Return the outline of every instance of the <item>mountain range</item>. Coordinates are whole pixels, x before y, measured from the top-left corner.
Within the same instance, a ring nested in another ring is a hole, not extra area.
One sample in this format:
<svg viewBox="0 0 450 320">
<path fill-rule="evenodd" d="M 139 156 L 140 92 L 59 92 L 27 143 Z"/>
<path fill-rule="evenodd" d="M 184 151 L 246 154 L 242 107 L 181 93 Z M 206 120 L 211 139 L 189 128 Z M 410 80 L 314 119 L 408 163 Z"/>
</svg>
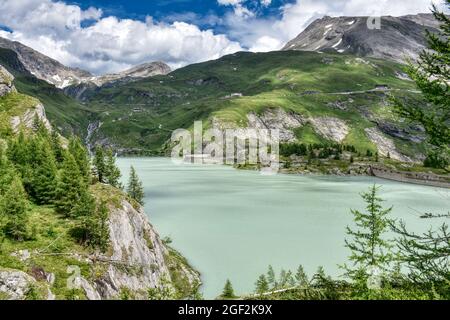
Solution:
<svg viewBox="0 0 450 320">
<path fill-rule="evenodd" d="M 17 90 L 40 99 L 45 106 L 50 120 L 65 134 L 74 132 L 85 137 L 88 145 L 99 143 L 113 147 L 119 152 L 145 154 L 164 153 L 173 130 L 180 128 L 190 128 L 195 120 L 203 120 L 207 127 L 258 127 L 281 129 L 283 142 L 325 143 L 329 142 L 353 145 L 361 150 L 373 150 L 403 162 L 414 162 L 423 160 L 426 146 L 423 128 L 405 123 L 395 115 L 389 105 L 389 94 L 394 93 L 402 98 L 420 97 L 413 82 L 403 73 L 405 57 L 415 58 L 425 46 L 425 29 L 433 31 L 438 27 L 430 15 L 422 14 L 417 16 L 393 17 L 381 17 L 381 30 L 368 30 L 366 17 L 325 17 L 315 21 L 280 51 L 265 53 L 240 52 L 215 60 L 191 65 L 172 71 L 162 62 L 144 64 L 118 74 L 94 76 L 88 72 L 68 67 L 17 42 L 0 39 L 0 62 L 14 77 Z"/>
</svg>

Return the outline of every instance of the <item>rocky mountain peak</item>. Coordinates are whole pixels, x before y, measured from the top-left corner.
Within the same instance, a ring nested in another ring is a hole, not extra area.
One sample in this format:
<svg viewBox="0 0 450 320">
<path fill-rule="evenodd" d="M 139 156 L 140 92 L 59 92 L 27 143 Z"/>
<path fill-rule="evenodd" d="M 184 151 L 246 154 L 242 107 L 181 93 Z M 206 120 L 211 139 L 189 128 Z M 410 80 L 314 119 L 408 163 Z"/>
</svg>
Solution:
<svg viewBox="0 0 450 320">
<path fill-rule="evenodd" d="M 79 83 L 82 79 L 92 77 L 92 76 L 89 72 L 75 68 L 70 68 L 65 66 L 57 61 L 42 54 L 37 51 L 18 42 L 7 40 L 9 39 L 0 38 L 0 48 L 8 49 L 16 52 L 20 61 L 28 71 L 39 79 L 43 80 L 60 88 L 68 86 L 75 83 Z"/>
<path fill-rule="evenodd" d="M 89 81 L 99 86 L 109 83 L 123 80 L 124 81 L 131 81 L 154 76 L 159 75 L 165 75 L 171 72 L 171 68 L 163 62 L 159 61 L 156 62 L 144 63 L 121 72 L 112 74 L 109 74 L 92 78 Z"/>
<path fill-rule="evenodd" d="M 158 75 L 165 75 L 171 71 L 170 67 L 166 64 L 162 62 L 157 62 L 145 63 L 124 71 L 118 73 L 99 76 L 95 76 L 88 72 L 77 68 L 72 68 L 65 66 L 59 62 L 42 54 L 37 51 L 18 42 L 8 40 L 0 37 L 0 48 L 11 50 L 15 52 L 20 62 L 26 70 L 37 78 L 45 81 L 61 89 L 71 86 L 76 86 L 82 84 L 92 84 L 98 86 L 102 86 L 108 83 L 124 80 L 125 81 L 131 81 L 153 76 Z"/>
<path fill-rule="evenodd" d="M 381 28 L 377 29 L 368 27 L 368 17 L 332 17 L 326 16 L 315 21 L 294 39 L 288 42 L 282 50 L 319 51 L 328 51 L 380 58 L 392 60 L 398 62 L 404 62 L 406 57 L 416 58 L 419 54 L 426 46 L 425 31 L 428 29 L 433 32 L 439 26 L 431 14 L 420 14 L 400 17 L 385 16 L 381 18 Z"/>
</svg>

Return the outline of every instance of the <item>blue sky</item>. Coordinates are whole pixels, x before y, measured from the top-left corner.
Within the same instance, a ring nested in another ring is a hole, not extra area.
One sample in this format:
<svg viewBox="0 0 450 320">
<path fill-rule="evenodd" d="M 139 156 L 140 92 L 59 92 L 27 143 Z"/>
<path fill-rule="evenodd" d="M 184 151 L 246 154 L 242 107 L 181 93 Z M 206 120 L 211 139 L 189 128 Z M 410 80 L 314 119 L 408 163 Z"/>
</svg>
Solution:
<svg viewBox="0 0 450 320">
<path fill-rule="evenodd" d="M 189 64 L 214 59 L 239 51 L 261 52 L 279 50 L 288 41 L 295 37 L 313 21 L 326 15 L 333 16 L 370 16 L 391 15 L 396 16 L 428 12 L 432 1 L 439 3 L 443 0 L 404 0 L 400 1 L 384 0 L 370 1 L 364 0 L 109 0 L 0 0 L 0 36 L 23 43 L 69 66 L 82 68 L 96 74 L 101 74 L 121 71 L 141 63 L 153 61 L 163 61 L 176 68 Z"/>
<path fill-rule="evenodd" d="M 218 33 L 227 33 L 227 27 L 223 23 L 223 16 L 234 13 L 234 7 L 231 5 L 224 5 L 215 0 L 161 0 L 157 1 L 115 0 L 81 0 L 79 1 L 67 1 L 67 3 L 77 5 L 84 9 L 91 7 L 101 8 L 105 15 L 116 16 L 122 18 L 134 19 L 144 21 L 147 16 L 152 16 L 156 21 L 167 22 L 182 21 L 195 24 L 203 29 L 211 29 Z M 243 3 L 256 17 L 260 18 L 279 19 L 282 15 L 282 7 L 289 4 L 295 4 L 297 0 L 273 0 L 265 6 L 258 0 L 243 1 Z"/>
</svg>

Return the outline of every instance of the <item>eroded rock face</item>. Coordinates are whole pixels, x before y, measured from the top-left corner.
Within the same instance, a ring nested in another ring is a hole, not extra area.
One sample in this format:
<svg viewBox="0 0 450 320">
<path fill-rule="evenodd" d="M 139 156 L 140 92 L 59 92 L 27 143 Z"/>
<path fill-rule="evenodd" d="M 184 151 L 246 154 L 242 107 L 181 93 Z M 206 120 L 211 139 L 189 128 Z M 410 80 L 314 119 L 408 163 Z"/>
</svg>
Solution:
<svg viewBox="0 0 450 320">
<path fill-rule="evenodd" d="M 415 160 L 407 156 L 400 153 L 397 149 L 392 139 L 385 136 L 378 128 L 374 127 L 375 128 L 369 128 L 365 129 L 366 134 L 369 139 L 377 146 L 378 151 L 381 155 L 385 157 L 389 155 L 392 159 L 404 162 L 415 162 Z"/>
<path fill-rule="evenodd" d="M 170 279 L 170 275 L 165 262 L 164 257 L 166 250 L 158 236 L 148 222 L 144 212 L 136 210 L 130 203 L 123 201 L 120 208 L 114 209 L 110 212 L 109 226 L 112 255 L 106 258 L 112 262 L 108 265 L 105 275 L 97 282 L 97 286 L 99 293 L 102 298 L 109 299 L 118 296 L 122 288 L 127 288 L 137 293 L 141 292 L 144 293 L 150 288 L 155 288 L 160 285 L 160 281 L 164 278 Z M 132 268 L 136 272 L 128 272 Z"/>
<path fill-rule="evenodd" d="M 316 132 L 329 140 L 334 141 L 340 143 L 344 141 L 347 136 L 349 132 L 349 128 L 345 121 L 337 118 L 329 117 L 319 117 L 317 118 L 310 118 L 309 121 L 313 126 Z"/>
<path fill-rule="evenodd" d="M 276 109 L 269 109 L 259 115 L 253 112 L 249 113 L 247 116 L 248 124 L 239 124 L 223 122 L 216 118 L 212 120 L 213 127 L 221 130 L 228 129 L 234 129 L 237 137 L 244 138 L 253 137 L 257 138 L 251 129 L 275 129 L 279 130 L 281 142 L 294 142 L 296 138 L 294 133 L 294 129 L 302 127 L 306 123 L 306 119 L 300 115 L 292 112 L 287 112 L 280 108 Z"/>
<path fill-rule="evenodd" d="M 159 288 L 163 285 L 170 284 L 171 278 L 167 263 L 168 250 L 163 243 L 149 222 L 142 208 L 135 209 L 128 201 L 122 200 L 120 208 L 113 208 L 110 213 L 109 224 L 111 251 L 110 255 L 98 258 L 102 261 L 107 262 L 106 270 L 102 277 L 93 284 L 95 291 L 85 283 L 83 287 L 89 299 L 113 299 L 118 297 L 124 288 L 128 289 L 138 299 L 148 299 L 148 290 L 152 288 Z M 181 272 L 191 284 L 200 282 L 199 275 L 187 266 L 180 266 Z"/>
<path fill-rule="evenodd" d="M 13 75 L 8 72 L 4 67 L 0 65 L 0 97 L 10 93 L 16 91 L 15 86 L 14 88 L 13 81 L 14 79 Z"/>
<path fill-rule="evenodd" d="M 20 116 L 13 117 L 11 120 L 11 125 L 13 132 L 17 133 L 21 126 L 31 129 L 33 127 L 33 123 L 36 116 L 38 117 L 49 131 L 52 131 L 52 127 L 48 119 L 47 119 L 44 106 L 41 103 L 32 108 L 26 111 L 24 115 Z"/>
</svg>

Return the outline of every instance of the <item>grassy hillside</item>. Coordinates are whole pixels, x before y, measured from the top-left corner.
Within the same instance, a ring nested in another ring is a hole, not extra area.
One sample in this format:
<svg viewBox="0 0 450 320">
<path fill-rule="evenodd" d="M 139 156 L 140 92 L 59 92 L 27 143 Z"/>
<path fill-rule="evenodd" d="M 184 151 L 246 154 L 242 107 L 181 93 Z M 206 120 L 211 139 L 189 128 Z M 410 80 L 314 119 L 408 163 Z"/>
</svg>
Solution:
<svg viewBox="0 0 450 320">
<path fill-rule="evenodd" d="M 394 63 L 375 59 L 362 59 L 347 55 L 290 51 L 286 52 L 256 53 L 238 53 L 213 61 L 188 66 L 177 70 L 166 76 L 160 76 L 125 85 L 106 87 L 86 94 L 91 110 L 96 113 L 103 125 L 94 137 L 98 140 L 106 137 L 111 144 L 130 149 L 136 148 L 145 151 L 158 151 L 176 128 L 190 128 L 195 120 L 207 120 L 213 117 L 245 125 L 247 121 L 246 115 L 250 112 L 260 113 L 269 108 L 281 108 L 295 112 L 308 117 L 329 116 L 344 119 L 350 123 L 351 131 L 345 142 L 365 149 L 374 147 L 364 134 L 364 129 L 375 125 L 369 115 L 401 125 L 386 104 L 386 93 L 381 91 L 370 91 L 381 85 L 387 86 L 398 94 L 411 96 L 415 86 L 411 81 L 401 80 L 402 66 Z M 299 140 L 305 142 L 324 142 L 323 138 L 307 126 L 296 132 Z M 335 108 L 335 104 L 344 108 Z"/>
</svg>

